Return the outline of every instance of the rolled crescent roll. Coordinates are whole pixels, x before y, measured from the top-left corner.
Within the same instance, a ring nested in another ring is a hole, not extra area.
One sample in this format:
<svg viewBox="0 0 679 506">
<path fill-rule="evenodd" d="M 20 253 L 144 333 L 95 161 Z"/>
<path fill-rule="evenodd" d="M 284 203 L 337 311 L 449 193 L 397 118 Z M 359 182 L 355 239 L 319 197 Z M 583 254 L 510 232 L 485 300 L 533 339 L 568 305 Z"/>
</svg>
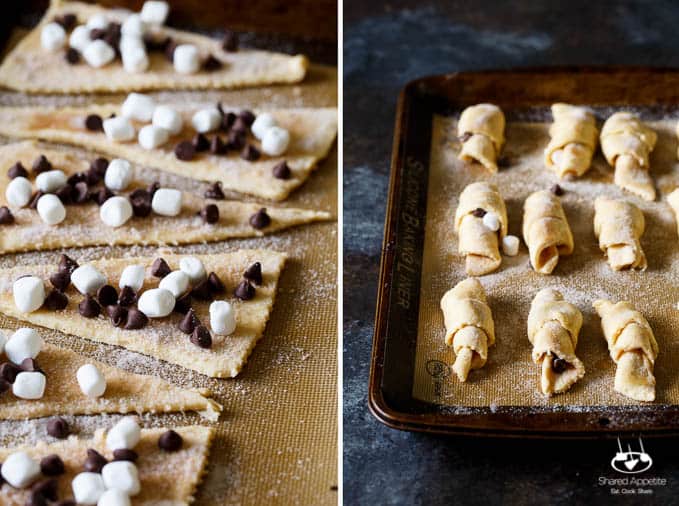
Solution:
<svg viewBox="0 0 679 506">
<path fill-rule="evenodd" d="M 636 269 L 645 270 L 647 266 L 646 258 L 640 243 L 640 238 L 645 230 L 645 221 L 643 213 L 637 206 L 628 202 L 602 197 L 598 197 L 595 201 L 594 232 L 599 241 L 599 247 L 607 257 L 609 264 L 613 270 Z"/>
<path fill-rule="evenodd" d="M 537 293 L 531 305 L 528 320 L 528 337 L 533 346 L 532 357 L 534 362 L 541 365 L 541 390 L 543 394 L 548 395 L 565 392 L 577 381 L 583 377 L 585 372 L 584 366 L 575 354 L 580 329 L 583 321 L 582 314 L 576 306 L 564 300 L 560 292 L 551 288 L 546 288 Z"/>
<path fill-rule="evenodd" d="M 440 303 L 444 316 L 446 331 L 445 342 L 447 346 L 452 346 L 457 358 L 452 368 L 461 382 L 466 381 L 469 371 L 483 367 L 487 360 L 488 347 L 495 343 L 494 324 L 490 308 L 487 304 L 485 292 L 480 282 L 473 277 L 462 281 L 445 293 Z"/>
<path fill-rule="evenodd" d="M 597 131 L 595 117 L 585 108 L 562 103 L 556 103 L 551 106 L 554 121 L 549 130 L 551 139 L 544 153 L 546 166 L 555 172 L 560 178 L 569 177 L 578 177 L 584 174 L 590 167 L 593 154 L 597 144 Z"/>
<path fill-rule="evenodd" d="M 505 140 L 504 136 L 505 118 L 500 108 L 492 104 L 478 104 L 466 108 L 462 113 L 457 125 L 458 131 L 458 136 L 462 142 L 462 148 L 458 158 L 467 161 L 475 161 L 481 164 L 494 173 L 497 172 L 497 159 Z"/>
<path fill-rule="evenodd" d="M 477 276 L 489 273 L 497 269 L 501 263 L 500 246 L 502 239 L 507 233 L 508 222 L 505 204 L 497 188 L 494 184 L 486 182 L 477 182 L 469 185 L 461 192 L 459 204 L 455 216 L 455 229 L 459 238 L 458 252 L 466 257 L 466 271 L 468 275 Z M 484 224 L 484 217 L 487 222 L 497 220 L 499 226 L 498 230 L 493 230 Z"/>
<path fill-rule="evenodd" d="M 646 200 L 651 201 L 655 199 L 656 194 L 652 179 L 649 172 L 650 168 L 649 158 L 650 152 L 654 149 L 657 139 L 657 134 L 649 127 L 640 121 L 634 114 L 627 112 L 617 112 L 608 118 L 604 124 L 600 136 L 600 140 L 603 153 L 609 164 L 615 168 L 614 181 L 620 187 Z"/>
<path fill-rule="evenodd" d="M 654 363 L 659 351 L 658 346 L 652 330 L 644 316 L 627 301 L 623 301 L 615 303 L 601 298 L 592 304 L 601 318 L 604 335 L 607 341 L 610 355 L 617 365 L 615 377 L 614 389 L 618 392 L 633 399 L 641 401 L 653 401 L 655 397 L 655 379 L 653 371 Z"/>
<path fill-rule="evenodd" d="M 523 230 L 524 241 L 528 245 L 530 261 L 535 271 L 544 274 L 550 274 L 555 268 L 561 255 L 571 255 L 574 247 L 573 238 L 568 222 L 559 198 L 548 190 L 542 190 L 531 194 L 524 203 Z"/>
<path fill-rule="evenodd" d="M 679 187 L 672 192 L 668 195 L 667 200 L 673 211 L 675 215 L 675 220 L 677 224 L 678 235 L 679 233 Z"/>
</svg>

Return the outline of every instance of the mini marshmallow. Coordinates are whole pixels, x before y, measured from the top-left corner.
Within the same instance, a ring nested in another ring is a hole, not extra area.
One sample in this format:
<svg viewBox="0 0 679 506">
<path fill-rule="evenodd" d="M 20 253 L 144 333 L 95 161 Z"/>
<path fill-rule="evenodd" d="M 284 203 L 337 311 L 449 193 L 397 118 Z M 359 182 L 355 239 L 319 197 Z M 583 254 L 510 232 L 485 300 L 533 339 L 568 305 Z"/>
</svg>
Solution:
<svg viewBox="0 0 679 506">
<path fill-rule="evenodd" d="M 183 121 L 181 115 L 172 107 L 164 105 L 157 105 L 153 113 L 152 122 L 153 125 L 166 130 L 171 134 L 175 135 L 181 132 L 183 125 Z"/>
<path fill-rule="evenodd" d="M 487 228 L 492 231 L 496 231 L 500 229 L 500 221 L 499 217 L 496 213 L 492 212 L 487 212 L 483 217 L 482 222 L 483 220 L 483 225 Z"/>
<path fill-rule="evenodd" d="M 290 139 L 289 132 L 284 128 L 273 126 L 266 130 L 261 140 L 261 148 L 264 153 L 271 156 L 278 156 L 284 154 L 289 145 Z"/>
<path fill-rule="evenodd" d="M 90 42 L 83 50 L 83 57 L 90 66 L 97 68 L 103 67 L 115 59 L 116 54 L 114 49 L 102 39 L 98 39 Z"/>
<path fill-rule="evenodd" d="M 106 170 L 104 181 L 106 187 L 114 191 L 118 191 L 125 190 L 133 180 L 134 174 L 131 164 L 126 160 L 120 158 L 111 160 Z"/>
<path fill-rule="evenodd" d="M 27 276 L 16 280 L 13 284 L 13 296 L 16 307 L 23 313 L 30 313 L 40 308 L 44 302 L 46 296 L 43 282 L 40 278 L 33 276 Z"/>
<path fill-rule="evenodd" d="M 140 14 L 141 20 L 148 24 L 157 25 L 163 25 L 167 18 L 169 11 L 169 6 L 167 2 L 163 1 L 157 1 L 146 1 L 143 6 Z"/>
<path fill-rule="evenodd" d="M 108 27 L 109 21 L 105 15 L 101 14 L 95 14 L 88 19 L 86 26 L 89 30 L 96 29 L 104 29 Z"/>
<path fill-rule="evenodd" d="M 143 285 L 145 276 L 145 269 L 143 265 L 128 265 L 122 272 L 119 283 L 119 289 L 128 286 L 136 292 L 140 290 Z"/>
<path fill-rule="evenodd" d="M 518 237 L 511 235 L 506 235 L 502 240 L 502 249 L 504 254 L 508 256 L 517 256 L 519 249 L 519 241 Z"/>
<path fill-rule="evenodd" d="M 140 485 L 137 468 L 133 462 L 121 460 L 111 462 L 105 465 L 102 469 L 102 476 L 105 486 L 109 489 L 116 489 L 133 496 L 140 492 Z"/>
<path fill-rule="evenodd" d="M 168 290 L 176 299 L 188 291 L 190 279 L 188 275 L 180 270 L 171 272 L 160 281 L 159 286 L 162 289 Z"/>
<path fill-rule="evenodd" d="M 131 502 L 128 494 L 121 490 L 113 488 L 107 490 L 102 494 L 97 503 L 97 506 L 131 506 Z"/>
<path fill-rule="evenodd" d="M 76 475 L 71 484 L 74 498 L 76 503 L 84 505 L 95 505 L 100 500 L 101 496 L 105 493 L 106 489 L 102 476 L 98 473 L 88 472 L 83 472 L 77 475 Z"/>
<path fill-rule="evenodd" d="M 180 259 L 179 266 L 180 270 L 184 272 L 189 278 L 192 284 L 197 284 L 206 279 L 207 275 L 206 270 L 201 260 L 196 257 L 188 256 L 190 257 L 184 257 Z"/>
<path fill-rule="evenodd" d="M 108 139 L 117 142 L 123 142 L 133 140 L 135 137 L 135 130 L 133 125 L 127 118 L 120 116 L 106 119 L 103 122 L 103 129 Z"/>
<path fill-rule="evenodd" d="M 107 283 L 106 277 L 92 265 L 88 264 L 77 267 L 71 274 L 71 281 L 76 288 L 81 294 L 85 295 L 89 294 L 94 295 L 99 288 Z"/>
<path fill-rule="evenodd" d="M 7 457 L 2 465 L 0 474 L 8 484 L 15 488 L 24 488 L 30 485 L 37 479 L 41 472 L 39 463 L 34 460 L 25 452 L 20 451 L 11 454 Z"/>
<path fill-rule="evenodd" d="M 100 219 L 107 225 L 111 227 L 119 227 L 123 225 L 133 217 L 133 208 L 128 198 L 120 196 L 115 196 L 106 200 L 100 208 Z"/>
<path fill-rule="evenodd" d="M 91 41 L 90 36 L 90 29 L 84 25 L 79 25 L 74 29 L 69 38 L 69 46 L 77 50 L 82 53 Z"/>
<path fill-rule="evenodd" d="M 165 216 L 176 216 L 181 212 L 182 200 L 182 196 L 181 191 L 175 189 L 161 188 L 154 193 L 152 201 L 152 210 L 157 214 Z"/>
<path fill-rule="evenodd" d="M 120 41 L 119 46 L 121 53 L 123 53 L 132 49 L 141 49 L 145 51 L 146 47 L 142 37 L 137 36 L 133 35 L 122 35 Z"/>
<path fill-rule="evenodd" d="M 130 93 L 125 100 L 122 106 L 121 111 L 122 116 L 127 118 L 144 122 L 150 122 L 153 116 L 155 105 L 153 98 L 147 95 L 138 93 Z"/>
<path fill-rule="evenodd" d="M 235 331 L 236 327 L 235 311 L 230 303 L 226 301 L 214 301 L 209 305 L 210 325 L 213 332 L 218 335 L 230 335 Z"/>
<path fill-rule="evenodd" d="M 5 194 L 7 200 L 10 205 L 20 207 L 24 207 L 30 202 L 32 194 L 32 185 L 28 179 L 24 177 L 17 177 L 12 179 L 7 186 Z"/>
<path fill-rule="evenodd" d="M 148 150 L 156 148 L 163 145 L 168 141 L 169 135 L 168 131 L 162 128 L 152 125 L 146 125 L 139 130 L 138 141 L 141 147 Z"/>
<path fill-rule="evenodd" d="M 127 36 L 134 36 L 143 37 L 146 30 L 146 27 L 144 22 L 139 14 L 130 14 L 123 22 L 121 28 L 121 34 Z"/>
<path fill-rule="evenodd" d="M 110 451 L 114 451 L 118 449 L 133 449 L 139 441 L 141 436 L 141 429 L 135 417 L 133 416 L 127 416 L 118 421 L 108 432 L 106 436 L 106 446 Z"/>
<path fill-rule="evenodd" d="M 198 50 L 195 46 L 188 44 L 183 44 L 176 47 L 173 57 L 174 69 L 181 74 L 192 74 L 197 72 L 200 68 L 201 64 Z"/>
<path fill-rule="evenodd" d="M 40 372 L 20 372 L 16 377 L 12 387 L 12 391 L 15 396 L 22 399 L 32 400 L 39 399 L 43 397 L 46 385 L 46 378 L 44 374 Z"/>
<path fill-rule="evenodd" d="M 66 217 L 66 208 L 58 197 L 53 194 L 46 194 L 41 196 L 38 200 L 36 209 L 43 222 L 49 225 L 56 225 L 62 222 Z"/>
<path fill-rule="evenodd" d="M 28 358 L 35 359 L 39 354 L 43 345 L 43 341 L 39 334 L 34 329 L 28 328 L 19 328 L 11 335 L 5 346 L 5 353 L 8 359 L 14 364 L 19 365 L 24 360 Z"/>
<path fill-rule="evenodd" d="M 210 132 L 218 128 L 221 123 L 221 115 L 217 109 L 210 108 L 208 109 L 203 109 L 196 112 L 192 117 L 191 122 L 193 127 L 197 132 L 202 133 Z"/>
<path fill-rule="evenodd" d="M 105 377 L 94 364 L 85 364 L 78 369 L 76 373 L 76 378 L 81 390 L 87 397 L 94 398 L 101 397 L 105 393 L 107 385 Z"/>
<path fill-rule="evenodd" d="M 268 113 L 264 113 L 257 115 L 254 121 L 251 126 L 251 130 L 253 134 L 257 139 L 262 140 L 266 131 L 272 127 L 277 126 L 276 122 L 272 115 Z"/>
<path fill-rule="evenodd" d="M 64 28 L 59 24 L 55 22 L 51 22 L 45 25 L 44 25 L 41 31 L 41 44 L 44 50 L 55 52 L 65 46 L 67 37 Z"/>
<path fill-rule="evenodd" d="M 173 311 L 175 303 L 175 298 L 171 292 L 162 288 L 158 288 L 148 290 L 142 293 L 138 300 L 137 306 L 139 310 L 143 312 L 148 318 L 161 318 L 167 316 Z"/>
<path fill-rule="evenodd" d="M 138 47 L 126 47 L 124 51 L 121 48 L 121 56 L 124 70 L 129 73 L 141 73 L 147 70 L 150 64 L 148 55 L 145 48 L 136 46 Z"/>
<path fill-rule="evenodd" d="M 36 178 L 36 185 L 38 189 L 45 193 L 52 193 L 58 190 L 67 184 L 67 178 L 63 171 L 59 170 L 51 170 L 39 174 Z"/>
</svg>

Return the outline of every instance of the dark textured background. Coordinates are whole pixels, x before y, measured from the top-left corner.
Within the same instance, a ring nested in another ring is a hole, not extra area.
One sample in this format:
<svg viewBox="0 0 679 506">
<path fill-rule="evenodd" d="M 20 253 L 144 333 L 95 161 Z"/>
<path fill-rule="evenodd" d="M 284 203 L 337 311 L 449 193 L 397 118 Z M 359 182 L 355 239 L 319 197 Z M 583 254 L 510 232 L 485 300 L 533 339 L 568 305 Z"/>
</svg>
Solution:
<svg viewBox="0 0 679 506">
<path fill-rule="evenodd" d="M 679 66 L 679 1 L 585 1 L 551 2 L 466 1 L 434 2 L 403 0 L 386 3 L 344 0 L 344 484 L 345 504 L 466 504 L 679 504 L 679 439 L 645 439 L 645 447 L 655 461 L 652 470 L 640 476 L 667 478 L 667 487 L 655 486 L 653 496 L 611 497 L 607 487 L 598 486 L 598 476 L 621 477 L 608 466 L 616 448 L 615 441 L 536 441 L 443 437 L 391 430 L 380 423 L 367 411 L 367 388 L 377 282 L 397 94 L 406 82 L 425 75 L 465 70 L 523 66 L 581 64 L 613 64 Z"/>
</svg>

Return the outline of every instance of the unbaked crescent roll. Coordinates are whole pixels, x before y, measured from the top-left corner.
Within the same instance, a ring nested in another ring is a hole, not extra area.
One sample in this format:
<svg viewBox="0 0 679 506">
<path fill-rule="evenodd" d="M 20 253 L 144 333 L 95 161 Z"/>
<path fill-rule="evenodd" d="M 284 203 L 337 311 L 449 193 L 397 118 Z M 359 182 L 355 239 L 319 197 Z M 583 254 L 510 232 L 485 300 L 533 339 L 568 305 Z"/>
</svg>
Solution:
<svg viewBox="0 0 679 506">
<path fill-rule="evenodd" d="M 599 247 L 607 257 L 609 265 L 616 271 L 630 268 L 644 270 L 647 266 L 646 258 L 640 243 L 640 238 L 645 230 L 645 221 L 643 213 L 637 206 L 628 202 L 602 197 L 598 197 L 595 201 L 594 232 L 599 241 Z"/>
<path fill-rule="evenodd" d="M 609 164 L 615 168 L 614 181 L 620 187 L 644 199 L 651 201 L 655 199 L 656 193 L 650 173 L 649 154 L 654 149 L 657 139 L 657 134 L 649 127 L 640 121 L 634 114 L 627 112 L 617 112 L 608 118 L 604 124 L 600 136 L 600 140 L 603 153 Z"/>
<path fill-rule="evenodd" d="M 668 195 L 667 200 L 673 211 L 675 215 L 675 220 L 677 224 L 677 230 L 679 235 L 679 187 L 672 192 Z"/>
<path fill-rule="evenodd" d="M 492 104 L 478 104 L 466 108 L 462 113 L 457 125 L 458 135 L 462 143 L 462 148 L 458 158 L 467 161 L 475 161 L 481 164 L 494 173 L 497 172 L 497 159 L 504 142 L 505 117 L 500 108 Z"/>
<path fill-rule="evenodd" d="M 597 129 L 594 115 L 585 108 L 562 103 L 554 103 L 551 108 L 554 121 L 549 130 L 551 139 L 544 153 L 546 166 L 555 172 L 560 178 L 569 177 L 578 177 L 584 174 L 590 167 L 593 154 L 597 144 Z"/>
<path fill-rule="evenodd" d="M 573 251 L 574 246 L 573 237 L 565 214 L 559 198 L 550 191 L 542 190 L 532 194 L 525 200 L 522 232 L 525 242 L 528 247 L 530 260 L 535 271 L 544 274 L 550 274 L 556 266 L 561 256 L 570 255 Z"/>
<path fill-rule="evenodd" d="M 500 246 L 502 239 L 507 233 L 508 222 L 505 204 L 497 188 L 494 184 L 486 182 L 477 182 L 469 185 L 461 192 L 459 204 L 455 216 L 455 229 L 459 239 L 458 252 L 466 257 L 466 271 L 468 275 L 475 276 L 484 275 L 497 269 L 501 263 Z M 496 218 L 500 228 L 495 231 L 487 227 L 484 223 L 485 214 L 493 213 L 490 218 Z"/>
<path fill-rule="evenodd" d="M 466 381 L 469 371 L 483 367 L 487 360 L 488 347 L 495 343 L 494 324 L 490 308 L 487 304 L 485 292 L 480 282 L 474 278 L 469 278 L 460 282 L 453 288 L 446 292 L 441 300 L 440 305 L 443 312 L 446 330 L 445 344 L 452 347 L 456 355 L 456 359 L 452 368 L 461 382 Z"/>
<path fill-rule="evenodd" d="M 601 318 L 604 335 L 607 341 L 610 355 L 617 365 L 615 377 L 614 389 L 618 392 L 633 399 L 641 401 L 653 401 L 655 397 L 655 379 L 653 371 L 654 363 L 659 351 L 657 343 L 652 330 L 645 317 L 627 301 L 623 301 L 615 303 L 601 298 L 592 304 Z"/>
<path fill-rule="evenodd" d="M 551 288 L 545 288 L 536 294 L 531 306 L 528 318 L 528 337 L 533 346 L 532 357 L 534 362 L 541 365 L 541 390 L 544 395 L 550 395 L 567 391 L 573 384 L 584 376 L 585 371 L 584 366 L 575 354 L 580 329 L 582 325 L 582 315 L 578 308 L 565 300 L 560 292 Z"/>
</svg>

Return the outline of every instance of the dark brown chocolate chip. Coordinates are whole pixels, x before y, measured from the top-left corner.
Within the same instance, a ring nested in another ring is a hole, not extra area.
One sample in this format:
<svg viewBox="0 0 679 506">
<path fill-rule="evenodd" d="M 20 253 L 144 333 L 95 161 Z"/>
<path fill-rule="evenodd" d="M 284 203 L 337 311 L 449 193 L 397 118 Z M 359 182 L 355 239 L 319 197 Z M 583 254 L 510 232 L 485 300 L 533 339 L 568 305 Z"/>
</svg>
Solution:
<svg viewBox="0 0 679 506">
<path fill-rule="evenodd" d="M 36 209 L 37 208 L 37 204 L 38 200 L 45 194 L 42 191 L 38 190 L 32 196 L 29 202 L 28 206 L 32 209 Z"/>
<path fill-rule="evenodd" d="M 458 137 L 458 140 L 462 143 L 466 142 L 468 140 L 472 137 L 472 133 L 469 132 L 465 132 L 464 134 Z"/>
<path fill-rule="evenodd" d="M 74 186 L 78 183 L 81 182 L 86 181 L 87 177 L 86 178 L 86 173 L 82 172 L 77 172 L 68 177 L 67 182 L 69 185 Z"/>
<path fill-rule="evenodd" d="M 164 54 L 168 61 L 173 62 L 174 52 L 178 45 L 174 40 L 170 38 L 166 43 L 164 49 Z"/>
<path fill-rule="evenodd" d="M 87 318 L 93 318 L 98 317 L 101 312 L 101 308 L 97 301 L 92 297 L 92 296 L 88 295 L 79 303 L 78 307 L 80 315 Z"/>
<path fill-rule="evenodd" d="M 0 394 L 2 394 L 8 391 L 12 388 L 11 384 L 5 380 L 0 378 Z M 2 484 L 1 475 L 0 477 L 0 487 Z"/>
<path fill-rule="evenodd" d="M 207 71 L 214 71 L 218 70 L 222 68 L 222 62 L 215 57 L 211 53 L 204 61 L 202 65 L 203 69 Z"/>
<path fill-rule="evenodd" d="M 49 476 L 57 476 L 63 474 L 65 471 L 65 467 L 63 462 L 61 458 L 56 454 L 52 454 L 45 457 L 41 459 L 40 464 L 41 471 L 44 475 Z"/>
<path fill-rule="evenodd" d="M 174 306 L 173 311 L 180 314 L 186 314 L 191 308 L 191 296 L 189 292 L 183 296 L 177 299 Z"/>
<path fill-rule="evenodd" d="M 563 189 L 560 185 L 556 184 L 552 186 L 550 190 L 553 194 L 557 196 L 561 196 L 564 194 L 564 190 Z"/>
<path fill-rule="evenodd" d="M 126 449 L 117 449 L 113 451 L 113 461 L 126 461 L 135 462 L 138 458 L 138 453 L 131 449 Z"/>
<path fill-rule="evenodd" d="M 28 500 L 25 504 L 25 506 L 48 506 L 48 500 L 41 495 L 34 492 L 31 492 Z"/>
<path fill-rule="evenodd" d="M 174 152 L 177 159 L 185 161 L 189 161 L 193 159 L 195 155 L 195 149 L 191 141 L 183 141 L 176 145 Z"/>
<path fill-rule="evenodd" d="M 193 331 L 191 335 L 190 340 L 193 344 L 202 348 L 207 349 L 212 346 L 212 338 L 210 333 L 208 329 L 202 325 L 198 325 Z"/>
<path fill-rule="evenodd" d="M 58 483 L 56 479 L 51 478 L 42 480 L 34 484 L 31 489 L 31 495 L 32 499 L 35 496 L 52 501 L 57 500 L 58 487 Z"/>
<path fill-rule="evenodd" d="M 237 298 L 244 301 L 251 300 L 255 295 L 255 288 L 251 285 L 249 281 L 243 280 L 236 288 L 234 294 Z"/>
<path fill-rule="evenodd" d="M 241 117 L 242 116 L 237 116 L 234 122 L 231 127 L 231 130 L 238 133 L 242 135 L 247 135 L 248 131 L 249 131 L 250 127 L 246 120 Z"/>
<path fill-rule="evenodd" d="M 214 271 L 209 273 L 207 280 L 210 289 L 213 294 L 217 294 L 222 293 L 226 290 L 221 280 Z"/>
<path fill-rule="evenodd" d="M 205 223 L 212 224 L 219 222 L 219 210 L 216 204 L 208 204 L 200 211 L 200 215 Z"/>
<path fill-rule="evenodd" d="M 109 163 L 108 159 L 102 157 L 98 157 L 90 163 L 89 169 L 93 172 L 102 180 L 105 176 Z"/>
<path fill-rule="evenodd" d="M 205 198 L 217 200 L 224 200 L 225 196 L 221 187 L 221 182 L 213 182 L 208 189 L 205 191 L 204 196 Z"/>
<path fill-rule="evenodd" d="M 252 111 L 248 110 L 243 110 L 239 112 L 238 117 L 243 120 L 248 127 L 250 127 L 254 122 L 256 118 L 255 114 Z"/>
<path fill-rule="evenodd" d="M 74 190 L 73 187 L 67 184 L 55 191 L 54 193 L 60 200 L 64 205 L 70 204 L 72 201 L 72 195 Z"/>
<path fill-rule="evenodd" d="M 223 154 L 227 152 L 227 146 L 217 134 L 210 141 L 210 145 L 209 149 L 210 153 L 215 154 Z"/>
<path fill-rule="evenodd" d="M 227 52 L 234 52 L 238 50 L 239 43 L 238 42 L 238 36 L 233 32 L 229 30 L 226 30 L 224 36 L 222 40 L 222 49 Z"/>
<path fill-rule="evenodd" d="M 154 261 L 151 267 L 151 274 L 158 278 L 163 278 L 172 271 L 166 261 L 162 258 L 158 258 L 154 260 Z"/>
<path fill-rule="evenodd" d="M 192 144 L 196 152 L 207 151 L 210 147 L 210 143 L 205 135 L 201 133 L 196 133 L 192 139 Z"/>
<path fill-rule="evenodd" d="M 119 305 L 124 306 L 129 306 L 135 303 L 137 299 L 137 296 L 134 290 L 129 286 L 125 285 L 121 290 L 117 301 Z"/>
<path fill-rule="evenodd" d="M 186 334 L 190 334 L 194 331 L 196 327 L 200 325 L 201 323 L 196 314 L 194 310 L 190 308 L 178 325 L 179 330 Z"/>
<path fill-rule="evenodd" d="M 127 315 L 127 320 L 124 328 L 127 330 L 133 330 L 140 329 L 144 327 L 148 324 L 148 317 L 141 311 L 135 308 L 129 308 Z"/>
<path fill-rule="evenodd" d="M 269 216 L 266 211 L 266 208 L 261 208 L 254 214 L 250 216 L 249 221 L 251 226 L 256 229 L 261 229 L 265 228 L 270 225 L 271 221 Z"/>
<path fill-rule="evenodd" d="M 108 306 L 116 304 L 118 299 L 118 294 L 116 289 L 111 285 L 106 284 L 99 288 L 97 292 L 97 300 L 101 306 Z"/>
<path fill-rule="evenodd" d="M 13 215 L 7 206 L 4 206 L 0 207 L 0 224 L 5 225 L 14 223 L 14 217 Z"/>
<path fill-rule="evenodd" d="M 4 362 L 0 367 L 0 378 L 9 383 L 13 384 L 17 376 L 21 370 L 19 367 L 9 362 Z"/>
<path fill-rule="evenodd" d="M 155 181 L 148 186 L 146 191 L 150 194 L 151 197 L 153 197 L 157 190 L 160 189 L 161 185 L 158 181 Z"/>
<path fill-rule="evenodd" d="M 79 264 L 73 259 L 66 254 L 62 254 L 59 260 L 58 267 L 59 271 L 67 271 L 69 274 L 69 281 L 70 279 L 70 275 L 73 271 L 79 267 Z"/>
<path fill-rule="evenodd" d="M 150 215 L 152 210 L 152 196 L 147 190 L 141 189 L 137 189 L 132 192 L 129 197 L 130 203 L 131 203 L 134 215 L 138 217 L 146 217 Z"/>
<path fill-rule="evenodd" d="M 209 301 L 213 300 L 212 292 L 211 291 L 210 286 L 207 279 L 205 279 L 199 283 L 192 289 L 191 293 L 193 297 L 199 300 L 205 301 Z"/>
<path fill-rule="evenodd" d="M 78 204 L 85 203 L 90 199 L 89 188 L 86 182 L 78 182 L 73 186 L 73 190 L 71 194 L 72 202 Z"/>
<path fill-rule="evenodd" d="M 85 461 L 83 466 L 85 470 L 89 472 L 100 473 L 103 467 L 108 463 L 107 459 L 103 457 L 100 453 L 93 449 L 87 449 L 87 457 Z"/>
<path fill-rule="evenodd" d="M 243 273 L 243 277 L 258 286 L 262 284 L 262 271 L 260 262 L 255 262 Z"/>
<path fill-rule="evenodd" d="M 61 310 L 65 309 L 68 305 L 68 298 L 63 292 L 56 289 L 52 289 L 45 299 L 43 306 L 44 307 L 49 310 Z"/>
<path fill-rule="evenodd" d="M 105 28 L 93 28 L 95 29 L 91 29 L 89 35 L 90 35 L 90 39 L 93 40 L 104 39 L 107 33 L 107 29 Z"/>
<path fill-rule="evenodd" d="M 17 177 L 23 177 L 27 178 L 29 174 L 25 168 L 19 160 L 13 165 L 8 170 L 7 174 L 10 179 L 13 179 Z"/>
<path fill-rule="evenodd" d="M 247 144 L 243 149 L 240 154 L 241 158 L 248 161 L 255 161 L 259 159 L 261 155 L 259 151 L 256 147 L 251 144 Z"/>
<path fill-rule="evenodd" d="M 106 311 L 114 327 L 123 327 L 127 324 L 128 316 L 128 311 L 125 307 L 118 305 L 106 305 Z"/>
<path fill-rule="evenodd" d="M 58 439 L 65 439 L 70 433 L 68 422 L 64 418 L 60 417 L 56 417 L 51 419 L 50 419 L 47 425 L 47 433 L 51 436 Z"/>
<path fill-rule="evenodd" d="M 59 16 L 55 16 L 53 22 L 57 23 L 63 27 L 65 31 L 69 31 L 74 28 L 77 22 L 77 16 L 72 13 L 66 13 Z"/>
<path fill-rule="evenodd" d="M 65 54 L 65 59 L 69 64 L 74 65 L 79 63 L 81 58 L 80 52 L 77 49 L 73 48 L 68 48 Z"/>
<path fill-rule="evenodd" d="M 174 452 L 180 450 L 183 445 L 183 439 L 178 433 L 173 430 L 168 430 L 162 434 L 159 438 L 158 443 L 158 447 L 162 450 L 170 452 Z"/>
<path fill-rule="evenodd" d="M 85 125 L 86 129 L 90 131 L 94 131 L 98 132 L 103 131 L 103 122 L 102 117 L 96 114 L 91 114 L 86 117 L 85 121 Z"/>
<path fill-rule="evenodd" d="M 237 116 L 234 112 L 226 112 L 228 113 L 224 113 L 222 118 L 221 127 L 223 130 L 227 131 L 231 128 L 235 121 Z"/>
<path fill-rule="evenodd" d="M 242 131 L 230 130 L 228 138 L 228 143 L 229 149 L 240 150 L 245 146 L 247 138 L 245 133 L 241 132 Z"/>
<path fill-rule="evenodd" d="M 562 359 L 557 356 L 553 356 L 551 366 L 553 371 L 558 374 L 562 373 L 566 370 L 567 362 L 563 359 Z"/>
<path fill-rule="evenodd" d="M 276 178 L 284 180 L 289 179 L 291 175 L 290 169 L 286 161 L 282 161 L 275 165 L 272 170 L 273 176 Z"/>
<path fill-rule="evenodd" d="M 487 212 L 484 209 L 480 208 L 476 208 L 472 213 L 473 216 L 479 218 L 483 218 Z"/>
<path fill-rule="evenodd" d="M 22 360 L 20 365 L 20 369 L 25 372 L 39 372 L 44 374 L 43 370 L 40 368 L 35 359 L 29 357 Z"/>
<path fill-rule="evenodd" d="M 91 198 L 100 206 L 104 204 L 108 199 L 114 196 L 114 195 L 107 187 L 103 187 L 98 190 L 91 193 Z"/>
<path fill-rule="evenodd" d="M 70 273 L 68 269 L 63 269 L 53 274 L 49 278 L 52 285 L 59 291 L 64 292 L 68 287 L 70 283 Z"/>
</svg>

